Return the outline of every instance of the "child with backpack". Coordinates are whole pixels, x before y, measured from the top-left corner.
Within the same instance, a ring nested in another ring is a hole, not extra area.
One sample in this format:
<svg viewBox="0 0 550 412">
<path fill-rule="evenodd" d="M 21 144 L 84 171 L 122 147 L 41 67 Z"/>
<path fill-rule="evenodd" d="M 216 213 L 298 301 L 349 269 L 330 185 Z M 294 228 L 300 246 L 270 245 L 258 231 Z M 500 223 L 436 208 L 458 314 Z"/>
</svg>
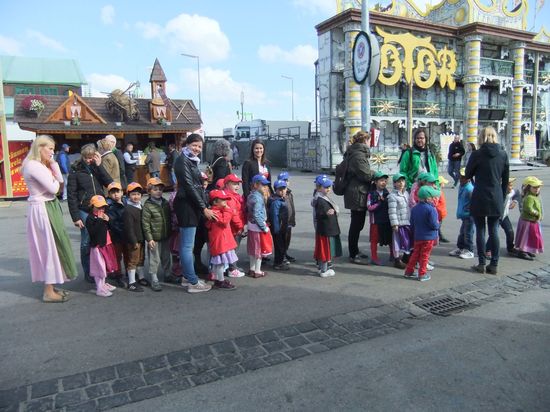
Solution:
<svg viewBox="0 0 550 412">
<path fill-rule="evenodd" d="M 342 250 L 340 238 L 340 230 L 338 222 L 338 217 L 339 209 L 337 205 L 329 196 L 333 182 L 327 177 L 322 175 L 315 178 L 316 190 L 311 203 L 313 210 L 315 233 L 315 242 L 314 257 L 318 265 L 318 275 L 323 278 L 335 276 L 335 272 L 329 265 L 334 257 L 338 257 L 342 255 Z"/>
<path fill-rule="evenodd" d="M 450 256 L 454 256 L 463 259 L 469 259 L 474 258 L 474 244 L 473 240 L 475 227 L 473 218 L 470 214 L 470 209 L 471 199 L 474 187 L 470 179 L 465 178 L 465 168 L 461 168 L 459 172 L 460 180 L 459 178 L 460 184 L 458 194 L 458 202 L 456 216 L 462 221 L 457 241 L 457 248 L 448 253 Z"/>
<path fill-rule="evenodd" d="M 376 171 L 373 179 L 375 186 L 375 190 L 370 191 L 367 198 L 367 208 L 369 212 L 370 228 L 371 263 L 378 266 L 382 265 L 377 254 L 377 245 L 383 246 L 390 245 L 390 256 L 393 256 L 392 235 L 392 231 L 388 209 L 388 201 L 389 191 L 386 189 L 388 176 L 380 171 Z"/>
</svg>

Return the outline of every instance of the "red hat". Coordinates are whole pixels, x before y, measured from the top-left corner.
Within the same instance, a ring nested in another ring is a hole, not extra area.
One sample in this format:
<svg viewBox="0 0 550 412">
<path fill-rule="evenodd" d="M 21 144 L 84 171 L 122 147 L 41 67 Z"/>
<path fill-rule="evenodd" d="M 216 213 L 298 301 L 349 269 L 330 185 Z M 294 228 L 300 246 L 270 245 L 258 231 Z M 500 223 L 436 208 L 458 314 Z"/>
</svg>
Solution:
<svg viewBox="0 0 550 412">
<path fill-rule="evenodd" d="M 221 178 L 217 180 L 215 186 L 218 189 L 223 189 L 225 185 L 224 179 L 222 178 Z"/>
<path fill-rule="evenodd" d="M 209 199 L 211 202 L 216 199 L 230 200 L 230 197 L 225 191 L 221 190 L 213 189 L 215 190 L 210 191 L 209 195 Z"/>
<path fill-rule="evenodd" d="M 243 180 L 236 175 L 234 174 L 230 174 L 226 176 L 224 180 L 225 184 L 226 184 L 229 182 L 241 183 L 242 181 Z"/>
</svg>

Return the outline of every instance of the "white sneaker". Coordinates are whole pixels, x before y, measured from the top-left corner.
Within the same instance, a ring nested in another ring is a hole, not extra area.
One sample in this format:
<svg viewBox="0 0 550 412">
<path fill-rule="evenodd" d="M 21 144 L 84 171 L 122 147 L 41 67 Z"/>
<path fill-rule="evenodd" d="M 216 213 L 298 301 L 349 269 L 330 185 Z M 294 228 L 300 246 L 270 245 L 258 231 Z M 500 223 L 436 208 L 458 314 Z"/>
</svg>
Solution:
<svg viewBox="0 0 550 412">
<path fill-rule="evenodd" d="M 462 259 L 470 259 L 474 258 L 474 253 L 470 251 L 465 249 L 466 250 L 462 250 L 462 253 L 458 256 Z"/>
<path fill-rule="evenodd" d="M 462 250 L 458 248 L 455 249 L 449 252 L 449 256 L 458 257 L 462 252 Z"/>
<path fill-rule="evenodd" d="M 331 269 L 326 270 L 328 271 L 323 272 L 319 272 L 319 276 L 323 278 L 331 277 L 335 275 L 335 272 Z"/>
<path fill-rule="evenodd" d="M 426 268 L 428 271 L 432 271 L 434 268 L 433 264 L 428 263 Z"/>
<path fill-rule="evenodd" d="M 181 284 L 179 285 L 184 288 L 188 288 L 190 284 L 186 278 L 182 276 Z"/>
<path fill-rule="evenodd" d="M 239 269 L 235 269 L 231 271 L 228 274 L 229 277 L 236 278 L 244 277 L 245 275 L 245 273 L 238 270 Z"/>
<path fill-rule="evenodd" d="M 196 285 L 189 284 L 189 285 L 187 289 L 189 293 L 196 293 L 205 292 L 209 291 L 212 287 L 211 285 L 205 283 L 201 280 L 199 280 Z"/>
</svg>

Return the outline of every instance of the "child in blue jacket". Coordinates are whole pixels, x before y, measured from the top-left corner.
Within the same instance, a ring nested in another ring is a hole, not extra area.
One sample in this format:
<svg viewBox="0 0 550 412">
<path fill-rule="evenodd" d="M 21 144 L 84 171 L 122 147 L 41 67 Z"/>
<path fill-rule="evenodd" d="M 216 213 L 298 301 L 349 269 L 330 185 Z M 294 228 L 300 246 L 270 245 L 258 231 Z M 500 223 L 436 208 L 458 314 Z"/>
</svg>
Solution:
<svg viewBox="0 0 550 412">
<path fill-rule="evenodd" d="M 457 248 L 449 253 L 449 255 L 465 259 L 470 259 L 474 258 L 473 245 L 474 227 L 475 229 L 473 218 L 470 214 L 470 206 L 472 194 L 474 187 L 470 180 L 464 177 L 465 168 L 460 169 L 460 183 L 458 195 L 458 203 L 456 217 L 462 221 L 457 241 Z"/>
<path fill-rule="evenodd" d="M 270 220 L 274 247 L 274 261 L 273 268 L 276 270 L 289 270 L 290 266 L 285 260 L 287 248 L 287 235 L 289 216 L 288 206 L 285 198 L 287 189 L 287 184 L 285 180 L 277 180 L 274 184 L 275 193 L 270 198 L 268 203 L 269 209 L 269 222 Z"/>
<path fill-rule="evenodd" d="M 414 236 L 414 241 L 413 252 L 406 267 L 404 275 L 407 278 L 415 278 L 414 269 L 417 263 L 419 263 L 418 278 L 419 281 L 427 281 L 431 279 L 430 275 L 427 271 L 427 266 L 433 247 L 437 241 L 439 236 L 439 229 L 440 225 L 437 211 L 434 205 L 434 200 L 440 196 L 440 192 L 436 189 L 430 186 L 422 186 L 418 192 L 419 203 L 414 206 L 411 211 L 411 226 Z"/>
</svg>

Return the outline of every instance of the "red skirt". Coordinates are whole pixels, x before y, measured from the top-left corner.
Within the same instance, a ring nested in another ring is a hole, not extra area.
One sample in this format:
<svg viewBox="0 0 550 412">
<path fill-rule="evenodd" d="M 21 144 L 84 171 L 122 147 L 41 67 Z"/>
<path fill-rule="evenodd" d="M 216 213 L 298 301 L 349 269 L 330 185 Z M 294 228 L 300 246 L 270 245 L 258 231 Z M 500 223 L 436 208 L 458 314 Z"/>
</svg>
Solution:
<svg viewBox="0 0 550 412">
<path fill-rule="evenodd" d="M 271 254 L 272 254 L 273 248 L 273 242 L 270 230 L 269 232 L 261 232 L 260 235 L 260 240 L 261 250 L 262 256 L 267 256 Z"/>
<path fill-rule="evenodd" d="M 314 259 L 318 261 L 327 262 L 332 260 L 331 253 L 330 241 L 329 237 L 316 234 L 315 240 Z"/>
</svg>

